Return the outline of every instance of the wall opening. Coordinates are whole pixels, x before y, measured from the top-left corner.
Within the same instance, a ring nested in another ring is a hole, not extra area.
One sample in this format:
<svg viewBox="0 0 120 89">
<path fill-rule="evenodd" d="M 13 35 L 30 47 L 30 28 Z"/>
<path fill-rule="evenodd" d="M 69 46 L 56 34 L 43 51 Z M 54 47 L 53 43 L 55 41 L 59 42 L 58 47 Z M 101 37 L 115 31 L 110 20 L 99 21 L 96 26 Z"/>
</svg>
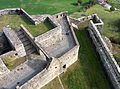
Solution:
<svg viewBox="0 0 120 89">
<path fill-rule="evenodd" d="M 66 64 L 62 66 L 64 67 L 62 68 L 66 68 Z"/>
</svg>

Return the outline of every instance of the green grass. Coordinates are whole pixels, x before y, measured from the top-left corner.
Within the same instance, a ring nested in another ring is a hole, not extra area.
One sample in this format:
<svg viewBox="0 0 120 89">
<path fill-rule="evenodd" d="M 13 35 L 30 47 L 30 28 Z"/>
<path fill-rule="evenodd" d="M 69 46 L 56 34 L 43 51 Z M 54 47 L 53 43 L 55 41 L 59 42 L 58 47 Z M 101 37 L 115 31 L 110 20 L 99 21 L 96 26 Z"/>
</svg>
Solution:
<svg viewBox="0 0 120 89">
<path fill-rule="evenodd" d="M 119 9 L 120 9 L 120 2 L 117 1 L 119 0 L 108 0 L 109 3 L 113 6 Z"/>
<path fill-rule="evenodd" d="M 79 42 L 81 46 L 80 48 L 79 55 L 79 61 L 75 64 L 73 65 L 75 66 L 71 66 L 71 67 L 66 73 L 62 75 L 62 78 L 61 76 L 64 86 L 65 86 L 69 89 L 110 89 L 110 86 L 106 78 L 103 70 L 101 64 L 100 66 L 100 61 L 99 56 L 98 56 L 92 43 L 90 38 L 89 37 L 88 32 L 85 30 L 78 30 L 76 31 L 75 31 Z"/>
<path fill-rule="evenodd" d="M 3 61 L 7 67 L 8 69 L 12 70 L 16 67 L 22 63 L 23 63 L 27 60 L 25 59 L 27 58 L 23 57 L 17 59 L 13 56 L 6 56 L 3 60 Z"/>
<path fill-rule="evenodd" d="M 0 32 L 4 26 L 10 25 L 10 28 L 11 26 L 14 30 L 15 29 L 19 28 L 22 23 L 25 27 L 26 27 L 29 32 L 30 30 L 30 32 L 33 36 L 37 36 L 48 31 L 54 27 L 50 24 L 51 23 L 47 21 L 49 20 L 45 20 L 45 22 L 41 23 L 36 26 L 31 23 L 26 17 L 17 15 L 3 15 L 5 16 L 1 16 L 0 19 Z"/>
<path fill-rule="evenodd" d="M 120 54 L 115 54 L 114 56 L 116 60 L 120 67 Z"/>
<path fill-rule="evenodd" d="M 0 0 L 0 9 L 5 8 L 17 7 L 21 7 L 23 8 L 31 14 L 52 14 L 63 11 L 69 11 L 69 13 L 70 13 L 74 12 L 78 10 L 78 8 L 75 8 L 77 7 L 71 4 L 76 2 L 76 0 L 35 0 L 37 1 L 31 0 Z"/>
</svg>

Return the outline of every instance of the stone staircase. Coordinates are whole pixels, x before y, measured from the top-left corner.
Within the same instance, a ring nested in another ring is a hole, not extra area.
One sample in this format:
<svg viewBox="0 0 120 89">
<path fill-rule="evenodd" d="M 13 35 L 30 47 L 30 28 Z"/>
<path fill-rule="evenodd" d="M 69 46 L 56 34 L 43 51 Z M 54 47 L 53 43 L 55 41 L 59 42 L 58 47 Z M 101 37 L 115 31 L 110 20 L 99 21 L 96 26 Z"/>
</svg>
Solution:
<svg viewBox="0 0 120 89">
<path fill-rule="evenodd" d="M 17 29 L 19 30 L 16 30 L 16 32 L 19 38 L 23 44 L 25 48 L 26 54 L 29 55 L 35 53 L 36 53 L 36 49 L 35 48 L 31 42 L 25 34 L 21 29 Z"/>
</svg>

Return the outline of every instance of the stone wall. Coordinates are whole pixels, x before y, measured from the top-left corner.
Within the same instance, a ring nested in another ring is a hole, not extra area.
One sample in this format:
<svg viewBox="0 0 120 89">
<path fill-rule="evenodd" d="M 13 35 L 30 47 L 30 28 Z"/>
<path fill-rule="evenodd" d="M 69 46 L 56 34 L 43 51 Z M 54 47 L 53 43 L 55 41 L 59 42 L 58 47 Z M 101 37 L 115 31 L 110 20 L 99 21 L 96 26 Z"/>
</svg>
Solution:
<svg viewBox="0 0 120 89">
<path fill-rule="evenodd" d="M 61 67 L 60 70 L 61 68 L 60 73 L 61 73 L 65 72 L 67 68 L 77 61 L 78 57 L 79 50 L 79 46 L 77 44 L 76 46 L 67 52 L 59 58 L 57 59 L 59 59 L 61 64 Z"/>
<path fill-rule="evenodd" d="M 20 9 L 18 8 L 8 8 L 10 9 L 6 9 L 0 10 L 0 16 L 8 14 L 17 14 L 16 11 L 16 9 Z"/>
<path fill-rule="evenodd" d="M 75 19 L 77 18 L 70 17 L 70 20 L 72 24 L 71 24 L 74 28 L 78 29 L 80 27 L 78 27 L 81 23 L 88 22 L 92 19 L 92 18 L 91 14 L 90 16 L 86 16 L 79 18 Z"/>
<path fill-rule="evenodd" d="M 42 47 L 46 47 L 44 48 L 50 47 L 51 44 L 55 44 L 58 39 L 61 39 L 62 31 L 61 27 L 59 27 L 61 26 L 57 27 L 39 36 L 35 38 L 35 41 L 39 43 Z"/>
<path fill-rule="evenodd" d="M 96 47 L 96 49 L 98 52 L 100 56 L 101 60 L 102 63 L 104 67 L 106 72 L 107 72 L 108 78 L 109 76 L 110 81 L 115 89 L 120 89 L 119 77 L 120 75 L 120 69 L 117 63 L 109 49 L 103 39 L 100 33 L 98 28 L 97 27 L 93 22 L 92 19 L 89 24 L 89 29 L 88 29 L 91 39 L 92 37 L 93 42 Z"/>
<path fill-rule="evenodd" d="M 25 56 L 26 54 L 24 47 L 22 43 L 16 34 L 11 28 L 5 27 L 4 26 L 3 31 L 9 42 L 13 48 L 17 53 L 17 55 L 19 55 L 21 57 Z"/>
<path fill-rule="evenodd" d="M 54 18 L 59 20 L 60 19 L 68 15 L 68 12 L 66 11 L 58 13 L 52 16 L 54 17 Z"/>
<path fill-rule="evenodd" d="M 20 8 L 20 9 L 23 13 L 23 15 L 27 18 L 35 25 L 37 25 L 37 22 L 33 20 L 32 16 L 29 15 L 24 9 Z"/>
</svg>

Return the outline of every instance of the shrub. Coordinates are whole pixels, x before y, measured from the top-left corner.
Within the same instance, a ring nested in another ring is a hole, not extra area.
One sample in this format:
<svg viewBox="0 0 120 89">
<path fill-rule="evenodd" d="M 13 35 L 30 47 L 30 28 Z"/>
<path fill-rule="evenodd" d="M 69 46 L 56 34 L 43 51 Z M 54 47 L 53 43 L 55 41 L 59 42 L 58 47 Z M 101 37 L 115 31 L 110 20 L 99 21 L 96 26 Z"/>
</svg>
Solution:
<svg viewBox="0 0 120 89">
<path fill-rule="evenodd" d="M 115 8 L 112 6 L 110 9 L 110 11 L 115 11 Z"/>
</svg>

